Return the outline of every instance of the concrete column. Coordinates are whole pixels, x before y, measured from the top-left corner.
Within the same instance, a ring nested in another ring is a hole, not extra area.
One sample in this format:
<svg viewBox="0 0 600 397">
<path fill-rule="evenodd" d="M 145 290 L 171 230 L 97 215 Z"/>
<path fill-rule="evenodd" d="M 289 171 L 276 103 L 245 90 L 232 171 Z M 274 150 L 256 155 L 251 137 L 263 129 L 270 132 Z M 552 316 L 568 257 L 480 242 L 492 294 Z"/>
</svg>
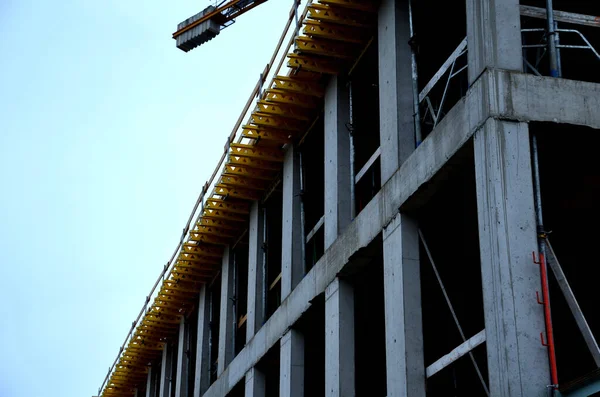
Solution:
<svg viewBox="0 0 600 397">
<path fill-rule="evenodd" d="M 546 396 L 548 392 L 546 387 L 550 382 L 547 349 L 540 344 L 540 334 L 544 329 L 543 308 L 536 302 L 535 291 L 541 290 L 539 267 L 532 262 L 532 252 L 537 251 L 536 222 L 535 216 L 528 125 L 524 123 L 488 119 L 482 128 L 474 134 L 474 144 L 479 235 L 490 390 L 492 396 L 537 397 Z"/>
<path fill-rule="evenodd" d="M 326 351 L 325 366 L 325 388 L 327 397 L 355 397 L 355 363 L 354 340 L 354 291 L 352 285 L 337 278 L 325 290 L 325 347 Z"/>
<path fill-rule="evenodd" d="M 208 390 L 209 384 L 209 372 L 210 368 L 209 355 L 209 343 L 208 339 L 209 333 L 209 309 L 207 287 L 206 285 L 202 285 L 200 289 L 198 305 L 198 320 L 196 353 L 196 358 L 195 379 L 193 397 L 200 397 Z"/>
<path fill-rule="evenodd" d="M 287 297 L 304 276 L 304 265 L 302 262 L 302 243 L 303 245 L 301 218 L 300 191 L 300 171 L 299 154 L 297 148 L 293 146 L 288 148 L 285 154 L 283 169 L 282 196 L 283 201 L 282 214 L 282 263 L 281 296 L 282 302 Z"/>
<path fill-rule="evenodd" d="M 381 154 L 381 185 L 386 182 L 415 149 L 411 59 L 411 50 L 408 43 L 410 38 L 408 6 L 408 0 L 382 0 L 378 14 L 378 51 L 379 73 L 380 140 Z"/>
<path fill-rule="evenodd" d="M 145 397 L 154 397 L 155 395 L 155 387 L 156 387 L 153 377 L 154 379 L 154 371 L 152 367 L 153 366 L 150 366 L 148 371 L 146 385 L 146 392 Z"/>
<path fill-rule="evenodd" d="M 399 213 L 383 230 L 384 280 L 386 357 L 387 395 L 391 397 L 425 397 L 425 369 L 423 351 L 422 315 L 421 304 L 418 225 L 415 220 L 404 214 Z"/>
<path fill-rule="evenodd" d="M 264 306 L 265 298 L 265 294 L 263 260 L 263 228 L 264 220 L 263 211 L 258 202 L 254 201 L 251 206 L 250 212 L 249 229 L 249 240 L 248 279 L 248 286 L 246 332 L 246 341 L 249 342 L 262 325 L 265 318 L 264 314 L 265 310 Z"/>
<path fill-rule="evenodd" d="M 304 339 L 302 333 L 291 328 L 281 339 L 280 344 L 280 396 L 293 397 L 304 397 Z"/>
<path fill-rule="evenodd" d="M 177 366 L 175 385 L 175 397 L 187 397 L 188 371 L 189 365 L 189 361 L 187 353 L 187 337 L 185 316 L 182 316 L 179 329 L 178 342 L 176 367 Z"/>
<path fill-rule="evenodd" d="M 339 76 L 335 76 L 330 79 L 325 96 L 324 128 L 325 150 L 325 173 L 324 177 L 325 185 L 325 214 L 324 233 L 325 249 L 327 249 L 351 221 L 351 192 L 350 145 L 349 132 L 346 125 L 349 121 L 349 94 L 345 83 Z"/>
<path fill-rule="evenodd" d="M 233 358 L 234 351 L 233 346 L 234 340 L 233 327 L 234 321 L 233 298 L 234 289 L 233 280 L 233 270 L 232 257 L 229 246 L 224 251 L 221 273 L 221 289 L 219 327 L 218 356 L 217 377 L 223 372 Z"/>
<path fill-rule="evenodd" d="M 255 367 L 253 367 L 246 373 L 245 378 L 245 397 L 265 397 L 266 388 L 265 383 L 265 377 L 263 373 Z"/>
<path fill-rule="evenodd" d="M 514 71 L 522 71 L 522 43 L 521 36 L 519 0 L 466 0 L 467 23 L 468 61 L 468 76 L 470 85 L 478 78 L 485 69 L 489 68 L 502 69 Z"/>
<path fill-rule="evenodd" d="M 163 348 L 161 366 L 160 386 L 159 393 L 159 397 L 169 397 L 171 394 L 171 387 L 172 365 L 172 345 L 167 343 Z"/>
</svg>

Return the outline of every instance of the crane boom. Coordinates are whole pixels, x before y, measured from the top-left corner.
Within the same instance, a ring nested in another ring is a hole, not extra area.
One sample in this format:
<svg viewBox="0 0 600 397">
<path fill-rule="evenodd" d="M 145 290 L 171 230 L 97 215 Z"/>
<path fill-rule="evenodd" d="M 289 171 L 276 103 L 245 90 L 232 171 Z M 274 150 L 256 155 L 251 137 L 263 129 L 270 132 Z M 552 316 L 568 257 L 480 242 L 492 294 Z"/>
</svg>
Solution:
<svg viewBox="0 0 600 397">
<path fill-rule="evenodd" d="M 231 25 L 238 16 L 269 0 L 230 0 L 223 4 L 217 7 L 213 6 L 208 7 L 199 13 L 178 24 L 178 30 L 171 35 L 177 42 L 177 47 L 186 52 L 210 40 L 220 33 L 221 30 Z"/>
</svg>

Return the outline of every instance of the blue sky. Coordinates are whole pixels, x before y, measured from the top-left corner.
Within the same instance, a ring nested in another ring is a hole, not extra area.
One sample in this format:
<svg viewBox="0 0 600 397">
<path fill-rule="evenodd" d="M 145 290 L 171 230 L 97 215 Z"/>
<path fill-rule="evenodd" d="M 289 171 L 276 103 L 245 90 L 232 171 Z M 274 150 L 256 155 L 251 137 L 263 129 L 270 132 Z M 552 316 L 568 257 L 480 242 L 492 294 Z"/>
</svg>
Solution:
<svg viewBox="0 0 600 397">
<path fill-rule="evenodd" d="M 251 11 L 211 42 L 187 54 L 177 49 L 171 35 L 178 23 L 210 4 L 208 0 L 180 0 L 174 1 L 0 0 L 0 268 L 3 273 L 0 292 L 0 397 L 78 397 L 95 395 L 147 293 L 177 244 L 182 228 L 202 186 L 214 169 L 229 134 L 261 71 L 269 60 L 293 1 L 273 0 Z"/>
</svg>

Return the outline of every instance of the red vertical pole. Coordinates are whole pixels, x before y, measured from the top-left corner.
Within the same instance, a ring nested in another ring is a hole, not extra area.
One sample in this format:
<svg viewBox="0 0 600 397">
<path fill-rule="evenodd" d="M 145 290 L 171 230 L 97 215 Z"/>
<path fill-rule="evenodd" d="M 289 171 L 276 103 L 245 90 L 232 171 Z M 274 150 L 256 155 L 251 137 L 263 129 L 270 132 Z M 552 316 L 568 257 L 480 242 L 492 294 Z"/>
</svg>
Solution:
<svg viewBox="0 0 600 397">
<path fill-rule="evenodd" d="M 556 357 L 552 323 L 551 318 L 547 269 L 544 255 L 540 253 L 540 258 L 539 263 L 541 272 L 542 290 L 544 311 L 545 323 L 547 338 L 547 342 L 552 384 L 555 388 L 558 383 L 558 379 Z"/>
</svg>

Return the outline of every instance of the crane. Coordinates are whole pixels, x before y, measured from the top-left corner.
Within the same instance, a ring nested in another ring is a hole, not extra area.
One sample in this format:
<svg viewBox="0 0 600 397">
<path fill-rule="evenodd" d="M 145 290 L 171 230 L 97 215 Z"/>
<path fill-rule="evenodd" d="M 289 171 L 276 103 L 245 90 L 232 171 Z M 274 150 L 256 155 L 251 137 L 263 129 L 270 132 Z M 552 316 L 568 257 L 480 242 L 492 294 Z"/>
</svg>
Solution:
<svg viewBox="0 0 600 397">
<path fill-rule="evenodd" d="M 176 41 L 176 46 L 183 51 L 187 52 L 201 45 L 210 40 L 220 33 L 220 31 L 234 23 L 236 18 L 268 0 L 223 0 L 219 5 L 213 6 L 209 6 L 199 13 L 178 24 L 177 31 L 173 33 L 173 37 Z"/>
</svg>

